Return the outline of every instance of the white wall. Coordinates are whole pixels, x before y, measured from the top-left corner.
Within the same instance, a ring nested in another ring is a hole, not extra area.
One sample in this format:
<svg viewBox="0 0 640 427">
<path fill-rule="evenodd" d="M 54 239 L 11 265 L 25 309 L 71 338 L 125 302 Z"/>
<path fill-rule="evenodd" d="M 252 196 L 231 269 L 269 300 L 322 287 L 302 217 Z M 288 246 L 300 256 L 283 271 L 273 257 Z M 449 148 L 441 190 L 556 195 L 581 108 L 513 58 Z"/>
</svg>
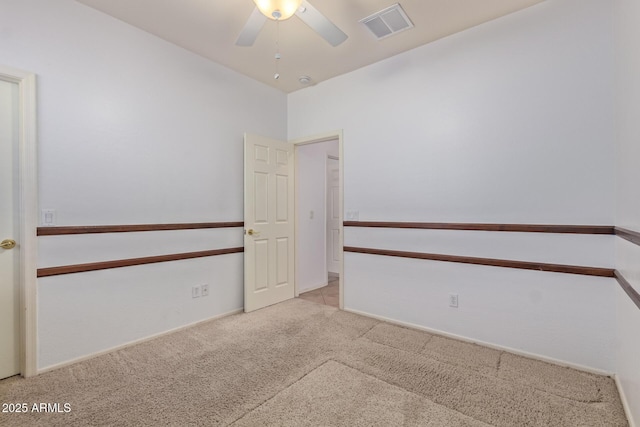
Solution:
<svg viewBox="0 0 640 427">
<path fill-rule="evenodd" d="M 616 293 L 617 315 L 617 341 L 615 346 L 616 368 L 616 373 L 628 404 L 632 417 L 635 422 L 632 426 L 640 425 L 640 339 L 640 308 L 636 306 L 623 290 L 619 288 Z M 618 239 L 617 246 L 617 268 L 637 291 L 640 292 L 640 246 L 634 244 L 622 239 Z"/>
<path fill-rule="evenodd" d="M 616 113 L 616 179 L 616 225 L 621 227 L 640 232 L 640 197 L 638 197 L 640 182 L 640 169 L 637 164 L 640 157 L 640 126 L 637 121 L 640 116 L 640 26 L 640 5 L 637 1 L 627 0 L 615 0 L 616 59 L 617 63 L 616 81 L 617 85 Z M 640 342 L 640 311 L 622 290 L 617 290 L 618 316 L 617 323 L 618 343 L 616 347 L 617 365 L 617 372 L 636 424 L 640 423 Z M 617 240 L 617 268 L 636 290 L 640 291 L 640 247 L 622 239 Z"/>
<path fill-rule="evenodd" d="M 346 252 L 345 257 L 344 298 L 347 309 L 397 321 L 414 326 L 454 335 L 476 342 L 494 345 L 582 367 L 613 371 L 613 359 L 611 349 L 616 342 L 613 335 L 615 296 L 611 279 L 585 276 L 577 280 L 567 280 L 566 274 L 542 272 L 379 256 L 373 256 Z M 448 306 L 448 294 L 459 294 L 459 308 L 453 308 Z"/>
<path fill-rule="evenodd" d="M 339 155 L 338 140 L 296 146 L 297 166 L 297 190 L 296 194 L 298 210 L 296 253 L 296 277 L 299 293 L 328 284 L 328 276 L 326 254 L 326 180 L 327 156 L 331 155 L 335 157 Z M 313 218 L 310 218 L 310 211 L 314 211 Z"/>
<path fill-rule="evenodd" d="M 613 169 L 613 101 L 612 5 L 600 0 L 550 0 L 543 3 L 289 95 L 288 124 L 289 139 L 333 129 L 344 129 L 345 211 L 359 211 L 359 220 L 447 222 L 568 224 L 614 224 Z M 565 361 L 613 372 L 614 356 L 605 350 L 614 344 L 616 282 L 611 279 L 397 259 L 346 253 L 345 258 L 345 307 Z M 613 237 L 484 233 L 382 231 L 345 229 L 345 245 L 411 250 L 432 248 L 448 254 L 482 256 L 613 267 Z M 460 308 L 449 311 L 447 294 L 454 291 L 460 294 Z M 391 273 L 383 274 L 379 266 L 389 264 Z"/>
<path fill-rule="evenodd" d="M 241 221 L 243 216 L 243 132 L 247 131 L 286 140 L 286 95 L 71 0 L 0 0 L 0 63 L 38 74 L 38 103 L 39 207 L 56 209 L 58 225 L 66 225 Z M 38 288 L 39 365 L 40 369 L 242 307 L 242 253 L 216 257 L 39 279 Z M 231 230 L 200 230 L 40 238 L 39 267 L 200 250 L 242 245 L 242 232 L 239 228 Z M 191 286 L 209 282 L 212 294 L 205 298 L 191 299 Z"/>
<path fill-rule="evenodd" d="M 323 83 L 292 93 L 289 97 L 289 139 L 338 128 L 345 130 L 345 211 L 360 210 L 360 219 L 423 220 L 458 222 L 612 224 L 613 153 L 610 144 L 613 118 L 610 6 L 601 0 L 552 0 Z M 385 197 L 380 197 L 380 189 L 386 189 Z M 379 173 L 392 168 L 394 173 Z"/>
</svg>

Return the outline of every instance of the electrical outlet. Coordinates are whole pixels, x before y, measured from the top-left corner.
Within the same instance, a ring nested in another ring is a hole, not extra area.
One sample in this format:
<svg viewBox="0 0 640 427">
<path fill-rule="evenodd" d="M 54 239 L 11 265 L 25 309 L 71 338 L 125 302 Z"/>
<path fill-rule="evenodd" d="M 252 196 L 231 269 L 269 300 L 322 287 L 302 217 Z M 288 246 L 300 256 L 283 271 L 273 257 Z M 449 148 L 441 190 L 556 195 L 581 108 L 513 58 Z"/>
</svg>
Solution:
<svg viewBox="0 0 640 427">
<path fill-rule="evenodd" d="M 452 307 L 457 308 L 458 306 L 458 294 L 449 294 L 449 306 Z"/>
<path fill-rule="evenodd" d="M 209 295 L 209 286 L 208 284 L 204 284 L 202 285 L 201 286 L 201 295 L 204 297 Z"/>
<path fill-rule="evenodd" d="M 197 298 L 201 296 L 201 286 L 193 286 L 192 289 L 192 298 Z"/>
</svg>

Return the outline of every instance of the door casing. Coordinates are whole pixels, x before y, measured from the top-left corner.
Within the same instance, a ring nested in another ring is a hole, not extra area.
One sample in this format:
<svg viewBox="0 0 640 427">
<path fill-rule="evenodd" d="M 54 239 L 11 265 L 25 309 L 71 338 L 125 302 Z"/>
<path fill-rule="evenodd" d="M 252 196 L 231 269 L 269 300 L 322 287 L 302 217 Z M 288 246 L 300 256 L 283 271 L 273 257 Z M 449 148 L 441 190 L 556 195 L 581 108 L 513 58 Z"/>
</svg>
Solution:
<svg viewBox="0 0 640 427">
<path fill-rule="evenodd" d="M 18 277 L 20 293 L 20 332 L 20 372 L 22 376 L 29 377 L 37 374 L 37 337 L 36 290 L 37 282 L 36 274 L 37 264 L 37 168 L 36 145 L 37 138 L 36 127 L 36 78 L 35 74 L 5 66 L 0 65 L 0 80 L 18 84 L 19 110 L 18 190 L 19 234 L 17 241 L 20 246 Z"/>
<path fill-rule="evenodd" d="M 310 144 L 334 140 L 338 140 L 339 154 L 339 210 L 340 214 L 339 223 L 339 248 L 340 254 L 339 283 L 339 308 L 344 310 L 344 261 L 343 250 L 344 242 L 343 238 L 344 234 L 343 225 L 344 220 L 343 216 L 344 198 L 344 176 L 343 143 L 343 131 L 339 130 L 297 139 L 288 142 L 294 143 L 294 176 L 298 176 L 298 152 L 297 147 Z M 295 297 L 299 297 L 298 278 L 299 273 L 297 268 L 298 262 L 297 246 L 294 252 L 294 262 L 296 267 L 295 272 L 294 291 Z M 299 214 L 298 197 L 295 197 L 295 237 L 299 232 Z M 298 194 L 299 189 L 297 179 L 295 180 L 295 193 Z"/>
<path fill-rule="evenodd" d="M 326 160 L 325 171 L 325 243 L 326 265 L 327 273 L 335 272 L 334 270 L 339 269 L 341 260 L 339 255 L 336 260 L 334 251 L 340 248 L 339 242 L 340 234 L 338 230 L 338 242 L 335 242 L 334 236 L 332 232 L 340 224 L 338 211 L 338 220 L 333 220 L 334 210 L 329 208 L 334 207 L 332 187 L 335 183 L 332 179 L 332 167 L 335 172 L 335 165 L 338 164 L 338 173 L 339 171 L 339 158 L 327 154 Z M 339 186 L 339 177 L 338 184 Z"/>
</svg>

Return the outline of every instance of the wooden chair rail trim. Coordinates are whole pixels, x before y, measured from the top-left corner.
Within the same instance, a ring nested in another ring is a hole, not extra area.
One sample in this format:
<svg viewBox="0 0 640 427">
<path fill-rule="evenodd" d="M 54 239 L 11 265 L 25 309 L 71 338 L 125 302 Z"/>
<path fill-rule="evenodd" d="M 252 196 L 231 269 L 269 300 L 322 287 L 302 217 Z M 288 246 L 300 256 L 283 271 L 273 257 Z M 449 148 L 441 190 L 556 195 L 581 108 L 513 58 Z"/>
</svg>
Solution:
<svg viewBox="0 0 640 427">
<path fill-rule="evenodd" d="M 197 229 L 224 228 L 244 227 L 244 222 L 241 221 L 237 222 L 218 222 L 196 223 L 153 224 L 112 225 L 79 226 L 41 227 L 37 227 L 37 236 L 43 236 L 63 235 L 86 234 L 135 232 Z"/>
<path fill-rule="evenodd" d="M 343 251 L 357 253 L 401 257 L 428 260 L 460 263 L 532 270 L 574 274 L 605 277 L 614 277 L 614 269 L 597 267 L 578 266 L 522 261 L 509 260 L 485 258 L 451 255 L 436 254 L 365 248 L 346 246 Z"/>
<path fill-rule="evenodd" d="M 615 277 L 621 287 L 627 294 L 634 303 L 640 310 L 640 295 L 631 285 L 617 269 L 615 272 Z"/>
<path fill-rule="evenodd" d="M 401 228 L 444 230 L 492 231 L 511 232 L 563 233 L 568 234 L 596 234 L 613 235 L 615 232 L 613 226 L 575 225 L 553 225 L 531 224 L 493 224 L 471 223 L 442 223 L 420 222 L 394 222 L 372 221 L 344 221 L 344 226 L 349 227 Z"/>
<path fill-rule="evenodd" d="M 163 262 L 182 260 L 205 257 L 244 252 L 244 247 L 229 248 L 185 253 L 163 255 L 147 257 L 116 260 L 54 267 L 41 268 L 37 270 L 37 277 L 44 277 L 109 269 Z"/>
<path fill-rule="evenodd" d="M 634 231 L 627 229 L 619 227 L 615 227 L 615 233 L 616 235 L 637 245 L 640 245 L 640 232 Z"/>
</svg>

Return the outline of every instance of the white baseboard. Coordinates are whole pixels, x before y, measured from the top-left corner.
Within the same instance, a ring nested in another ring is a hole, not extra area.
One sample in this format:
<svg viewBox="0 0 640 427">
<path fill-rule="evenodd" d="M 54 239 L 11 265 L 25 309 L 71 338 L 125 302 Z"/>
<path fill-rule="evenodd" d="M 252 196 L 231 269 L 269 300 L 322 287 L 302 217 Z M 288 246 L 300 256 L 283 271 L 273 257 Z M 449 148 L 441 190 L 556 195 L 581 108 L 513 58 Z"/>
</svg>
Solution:
<svg viewBox="0 0 640 427">
<path fill-rule="evenodd" d="M 148 341 L 204 323 L 212 321 L 235 314 L 243 312 L 243 308 L 239 308 L 234 310 L 188 324 L 142 338 L 138 339 L 100 351 L 83 356 L 43 368 L 37 370 L 36 376 L 37 375 L 51 371 L 68 366 L 106 354 L 142 343 Z"/>
<path fill-rule="evenodd" d="M 625 393 L 621 383 L 617 374 L 615 373 L 613 377 L 623 406 L 628 423 L 629 423 L 629 427 L 637 427 L 637 425 L 634 421 L 633 417 L 628 400 Z"/>
<path fill-rule="evenodd" d="M 463 336 L 454 334 L 448 332 L 411 323 L 397 320 L 360 311 L 347 308 L 344 308 L 345 311 L 383 321 L 389 323 L 407 327 L 427 332 L 466 342 L 473 343 L 498 350 L 502 350 L 511 353 L 537 360 L 543 361 L 557 365 L 571 368 L 598 375 L 613 376 L 613 372 L 608 371 L 569 362 L 525 351 L 478 340 Z"/>
</svg>

